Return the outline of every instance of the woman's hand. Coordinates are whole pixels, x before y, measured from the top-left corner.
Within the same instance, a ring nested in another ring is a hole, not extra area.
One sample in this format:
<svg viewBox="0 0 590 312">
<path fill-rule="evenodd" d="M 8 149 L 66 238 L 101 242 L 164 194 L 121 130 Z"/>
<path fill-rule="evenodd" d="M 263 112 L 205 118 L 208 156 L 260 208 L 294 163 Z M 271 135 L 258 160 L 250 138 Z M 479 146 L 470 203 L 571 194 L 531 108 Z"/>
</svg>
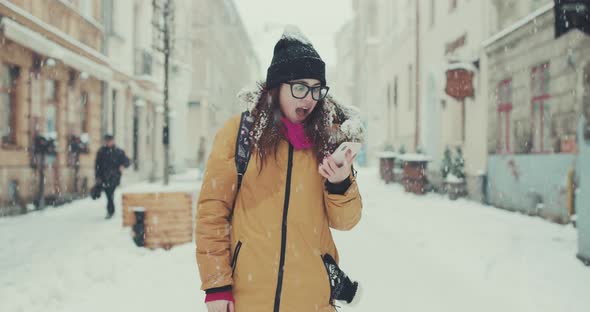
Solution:
<svg viewBox="0 0 590 312">
<path fill-rule="evenodd" d="M 342 165 L 337 165 L 332 156 L 325 157 L 323 163 L 319 167 L 319 173 L 331 183 L 336 184 L 340 183 L 346 179 L 350 176 L 352 167 L 352 163 L 356 157 L 356 154 L 353 158 L 352 153 L 350 149 L 346 151 L 345 156 L 346 159 Z"/>
<path fill-rule="evenodd" d="M 215 301 L 211 301 L 206 303 L 207 308 L 209 312 L 235 312 L 234 307 L 234 302 L 225 300 L 217 300 Z"/>
</svg>

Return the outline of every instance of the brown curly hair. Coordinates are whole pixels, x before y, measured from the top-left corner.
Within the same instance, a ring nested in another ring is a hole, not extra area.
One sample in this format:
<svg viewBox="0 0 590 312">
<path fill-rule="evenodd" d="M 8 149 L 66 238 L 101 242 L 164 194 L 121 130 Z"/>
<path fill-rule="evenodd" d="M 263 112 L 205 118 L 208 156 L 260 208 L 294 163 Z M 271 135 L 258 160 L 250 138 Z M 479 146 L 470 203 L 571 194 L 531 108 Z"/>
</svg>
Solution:
<svg viewBox="0 0 590 312">
<path fill-rule="evenodd" d="M 263 82 L 260 86 L 260 94 L 251 113 L 254 119 L 253 130 L 250 135 L 253 148 L 253 152 L 258 153 L 260 159 L 262 168 L 268 159 L 269 155 L 274 155 L 276 161 L 280 141 L 285 138 L 283 134 L 284 126 L 281 120 L 282 115 L 279 102 L 280 86 L 272 89 L 267 89 Z M 346 117 L 342 110 L 335 103 L 331 97 L 327 97 L 319 101 L 312 112 L 303 123 L 306 135 L 310 138 L 313 144 L 313 149 L 318 162 L 322 162 L 324 158 L 332 152 L 343 140 L 338 134 L 338 125 L 345 121 Z"/>
</svg>

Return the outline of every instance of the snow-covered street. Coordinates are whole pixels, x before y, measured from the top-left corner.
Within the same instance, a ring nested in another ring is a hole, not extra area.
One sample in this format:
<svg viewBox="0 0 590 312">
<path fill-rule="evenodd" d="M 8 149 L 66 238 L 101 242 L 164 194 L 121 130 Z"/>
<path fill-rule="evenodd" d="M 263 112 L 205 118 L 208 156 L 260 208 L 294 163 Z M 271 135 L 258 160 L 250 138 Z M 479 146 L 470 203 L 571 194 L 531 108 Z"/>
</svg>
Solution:
<svg viewBox="0 0 590 312">
<path fill-rule="evenodd" d="M 587 295 L 590 291 L 590 268 L 585 267 L 575 258 L 577 231 L 570 225 L 565 226 L 463 200 L 451 201 L 438 195 L 417 196 L 406 194 L 399 185 L 384 185 L 377 179 L 377 168 L 359 169 L 359 181 L 364 203 L 363 219 L 352 232 L 335 232 L 336 242 L 340 252 L 342 269 L 363 285 L 363 297 L 358 307 L 352 308 L 342 307 L 341 311 L 487 311 L 550 312 L 588 311 Z M 0 311 L 20 312 L 85 311 L 206 311 L 197 271 L 193 244 L 188 244 L 166 251 L 135 248 L 128 228 L 121 228 L 121 192 L 165 190 L 162 186 L 143 183 L 125 187 L 117 193 L 117 212 L 113 220 L 104 220 L 106 198 L 95 201 L 84 199 L 68 205 L 18 217 L 0 218 Z M 195 172 L 175 177 L 166 189 L 199 191 Z"/>
</svg>

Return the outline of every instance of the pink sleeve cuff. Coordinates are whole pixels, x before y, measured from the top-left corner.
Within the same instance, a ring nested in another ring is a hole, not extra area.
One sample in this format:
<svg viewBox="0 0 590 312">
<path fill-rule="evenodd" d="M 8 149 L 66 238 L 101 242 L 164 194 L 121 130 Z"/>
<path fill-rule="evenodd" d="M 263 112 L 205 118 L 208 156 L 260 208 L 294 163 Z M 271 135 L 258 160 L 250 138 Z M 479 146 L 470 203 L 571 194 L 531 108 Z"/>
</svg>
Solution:
<svg viewBox="0 0 590 312">
<path fill-rule="evenodd" d="M 222 292 L 221 292 L 206 294 L 205 301 L 205 303 L 213 301 L 224 300 L 234 302 L 234 298 L 232 292 L 233 291 L 224 291 Z"/>
</svg>

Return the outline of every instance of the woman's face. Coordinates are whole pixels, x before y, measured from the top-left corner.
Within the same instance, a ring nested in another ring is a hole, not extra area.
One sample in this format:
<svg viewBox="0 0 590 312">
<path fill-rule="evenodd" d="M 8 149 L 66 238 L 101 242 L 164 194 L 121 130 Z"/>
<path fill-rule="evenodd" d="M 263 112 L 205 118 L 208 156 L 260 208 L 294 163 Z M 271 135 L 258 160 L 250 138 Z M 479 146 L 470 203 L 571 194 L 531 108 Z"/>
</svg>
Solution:
<svg viewBox="0 0 590 312">
<path fill-rule="evenodd" d="M 317 101 L 313 99 L 311 89 L 304 98 L 300 99 L 294 97 L 293 94 L 298 95 L 305 93 L 306 89 L 305 86 L 312 87 L 320 86 L 320 81 L 315 79 L 299 79 L 291 81 L 288 83 L 283 83 L 280 88 L 279 95 L 280 108 L 282 113 L 287 119 L 293 123 L 302 123 L 313 111 L 317 103 Z M 293 87 L 293 93 L 291 92 Z"/>
</svg>

